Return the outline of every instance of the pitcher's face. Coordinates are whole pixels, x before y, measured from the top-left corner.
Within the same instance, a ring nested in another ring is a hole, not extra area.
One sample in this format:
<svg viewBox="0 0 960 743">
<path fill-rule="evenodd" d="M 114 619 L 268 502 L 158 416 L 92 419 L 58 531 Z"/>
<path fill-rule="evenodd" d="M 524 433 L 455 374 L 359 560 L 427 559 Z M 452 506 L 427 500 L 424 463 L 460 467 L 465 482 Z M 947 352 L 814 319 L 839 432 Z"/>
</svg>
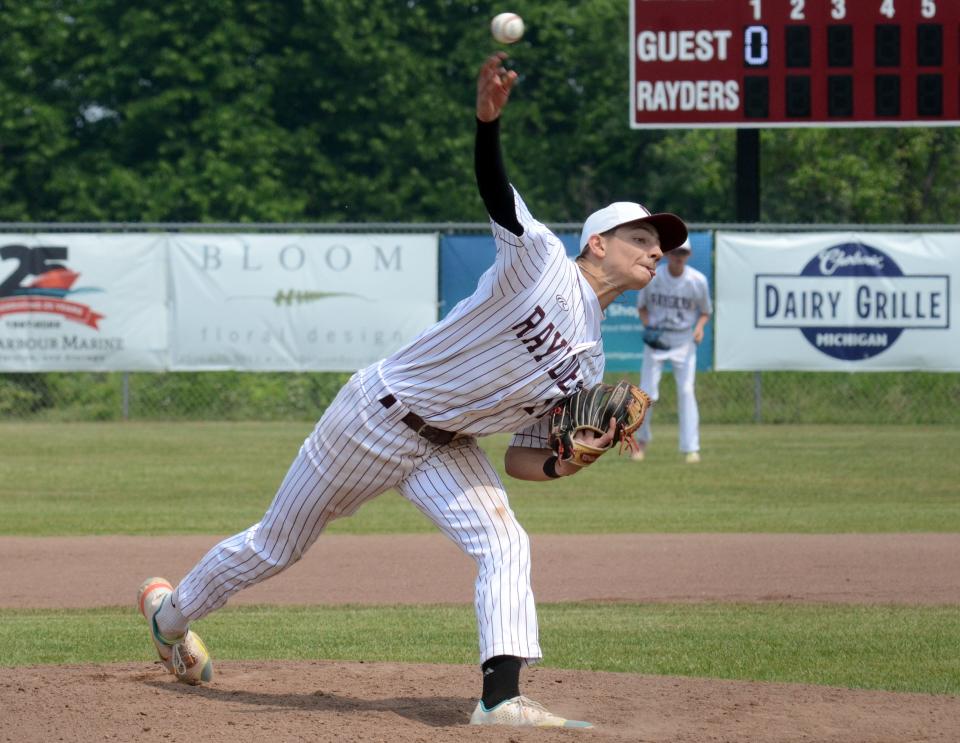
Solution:
<svg viewBox="0 0 960 743">
<path fill-rule="evenodd" d="M 605 273 L 615 284 L 625 289 L 640 289 L 648 284 L 656 273 L 656 266 L 662 255 L 659 236 L 655 228 L 648 223 L 636 222 L 621 226 L 603 236 L 605 251 L 603 263 Z"/>
</svg>

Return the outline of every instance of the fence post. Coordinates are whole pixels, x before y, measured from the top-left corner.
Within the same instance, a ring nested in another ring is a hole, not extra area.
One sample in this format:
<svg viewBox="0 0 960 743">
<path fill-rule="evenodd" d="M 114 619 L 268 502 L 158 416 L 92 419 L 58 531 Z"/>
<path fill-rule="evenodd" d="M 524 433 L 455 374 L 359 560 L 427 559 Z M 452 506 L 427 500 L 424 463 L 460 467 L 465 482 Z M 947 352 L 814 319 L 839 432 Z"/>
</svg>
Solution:
<svg viewBox="0 0 960 743">
<path fill-rule="evenodd" d="M 758 424 L 762 422 L 762 390 L 761 371 L 754 371 L 754 422 Z"/>
<path fill-rule="evenodd" d="M 129 419 L 129 372 L 122 372 L 122 419 L 125 421 Z"/>
</svg>

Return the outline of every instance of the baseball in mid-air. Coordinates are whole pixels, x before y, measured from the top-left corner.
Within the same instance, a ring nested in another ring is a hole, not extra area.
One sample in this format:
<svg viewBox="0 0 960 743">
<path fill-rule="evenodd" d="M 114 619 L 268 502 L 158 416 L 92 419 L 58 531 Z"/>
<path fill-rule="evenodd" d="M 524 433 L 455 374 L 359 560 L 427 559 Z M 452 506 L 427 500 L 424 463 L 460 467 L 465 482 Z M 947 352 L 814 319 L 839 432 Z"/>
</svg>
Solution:
<svg viewBox="0 0 960 743">
<path fill-rule="evenodd" d="M 521 17 L 514 13 L 505 12 L 497 15 L 492 19 L 491 26 L 491 32 L 495 40 L 501 43 L 510 44 L 517 42 L 522 38 L 524 31 L 524 23 Z"/>
</svg>

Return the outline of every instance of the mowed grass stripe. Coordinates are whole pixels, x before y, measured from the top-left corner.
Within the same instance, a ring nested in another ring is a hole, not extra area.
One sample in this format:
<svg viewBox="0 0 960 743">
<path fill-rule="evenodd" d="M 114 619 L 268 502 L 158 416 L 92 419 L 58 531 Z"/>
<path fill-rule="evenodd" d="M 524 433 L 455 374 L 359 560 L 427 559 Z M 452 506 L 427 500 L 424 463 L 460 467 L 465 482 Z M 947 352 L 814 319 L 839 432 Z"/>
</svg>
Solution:
<svg viewBox="0 0 960 743">
<path fill-rule="evenodd" d="M 646 462 L 639 464 L 611 453 L 581 475 L 544 484 L 505 479 L 512 506 L 525 527 L 532 533 L 744 532 L 813 533 L 862 532 L 960 532 L 960 428 L 945 426 L 705 426 L 702 431 L 704 460 L 699 466 L 685 465 L 677 451 L 675 426 L 660 426 Z M 300 423 L 175 423 L 9 424 L 0 424 L 0 536 L 91 535 L 231 534 L 260 520 L 288 466 L 312 426 Z M 402 497 L 391 492 L 362 507 L 355 516 L 333 523 L 332 533 L 408 533 L 434 531 L 435 527 Z M 481 441 L 500 473 L 508 436 L 493 436 Z"/>
<path fill-rule="evenodd" d="M 720 605 L 546 604 L 538 608 L 547 667 L 762 681 L 775 681 L 941 694 L 960 694 L 960 667 L 956 662 L 956 648 L 960 646 L 960 614 L 955 607 L 904 607 L 812 605 Z M 194 625 L 218 660 L 315 659 L 476 664 L 476 631 L 472 609 L 460 606 L 358 607 L 246 607 L 225 609 Z M 72 611 L 10 610 L 0 611 L 0 666 L 153 660 L 144 620 L 131 608 Z"/>
</svg>

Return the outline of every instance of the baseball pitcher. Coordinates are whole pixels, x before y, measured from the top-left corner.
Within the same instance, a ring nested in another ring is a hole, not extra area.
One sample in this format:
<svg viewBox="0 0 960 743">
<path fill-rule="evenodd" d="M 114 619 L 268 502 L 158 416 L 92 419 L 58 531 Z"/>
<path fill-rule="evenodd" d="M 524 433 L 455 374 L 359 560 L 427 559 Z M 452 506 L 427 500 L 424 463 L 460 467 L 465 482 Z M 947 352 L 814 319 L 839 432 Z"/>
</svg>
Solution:
<svg viewBox="0 0 960 743">
<path fill-rule="evenodd" d="M 139 591 L 139 605 L 164 665 L 182 681 L 199 684 L 213 678 L 211 655 L 188 625 L 223 606 L 237 592 L 273 576 L 296 562 L 334 519 L 353 514 L 362 504 L 390 489 L 396 489 L 476 562 L 475 602 L 483 689 L 470 723 L 499 725 L 589 727 L 589 723 L 565 719 L 519 693 L 520 668 L 542 658 L 530 572 L 530 540 L 511 509 L 504 486 L 476 440 L 483 435 L 516 431 L 506 456 L 506 469 L 512 477 L 542 481 L 577 475 L 617 443 L 627 443 L 646 410 L 646 396 L 629 386 L 599 387 L 605 363 L 599 325 L 603 311 L 622 291 L 644 287 L 654 275 L 660 255 L 681 245 L 688 234 L 683 220 L 672 214 L 652 214 L 639 204 L 619 201 L 589 216 L 583 229 L 580 258 L 570 261 L 559 238 L 536 219 L 506 177 L 499 144 L 500 117 L 518 75 L 504 68 L 505 53 L 487 58 L 477 80 L 475 162 L 478 189 L 491 217 L 497 256 L 475 290 L 443 319 L 393 355 L 353 374 L 307 437 L 261 521 L 212 548 L 175 588 L 163 578 L 148 579 Z"/>
</svg>

